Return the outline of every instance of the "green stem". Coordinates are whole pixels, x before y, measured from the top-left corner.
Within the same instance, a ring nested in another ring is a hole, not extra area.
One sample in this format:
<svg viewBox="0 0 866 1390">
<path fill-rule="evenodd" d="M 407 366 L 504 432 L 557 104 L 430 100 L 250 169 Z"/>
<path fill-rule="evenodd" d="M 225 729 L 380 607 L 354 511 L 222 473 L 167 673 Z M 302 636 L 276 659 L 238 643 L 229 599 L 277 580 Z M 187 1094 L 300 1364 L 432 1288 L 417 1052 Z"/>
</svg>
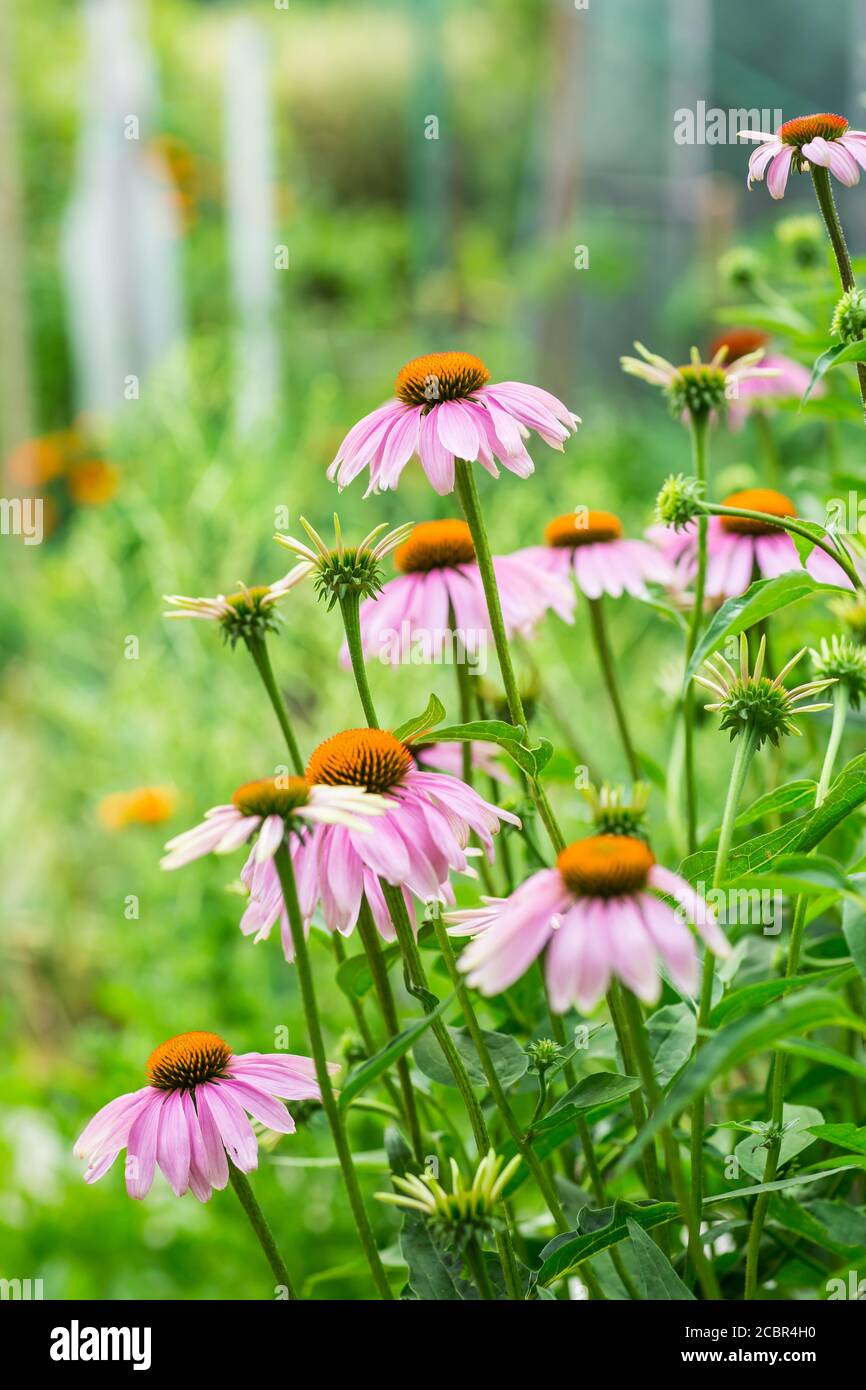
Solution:
<svg viewBox="0 0 866 1390">
<path fill-rule="evenodd" d="M 555 1188 L 540 1160 L 527 1140 L 506 1096 L 494 1066 L 483 1034 L 457 963 L 452 943 L 438 910 L 433 915 L 434 931 L 452 984 L 456 992 L 468 1031 L 479 1058 L 493 1100 L 517 1149 L 538 1185 L 559 1232 L 567 1232 L 570 1228 Z"/>
<path fill-rule="evenodd" d="M 855 587 L 866 590 L 866 585 L 846 555 L 831 542 L 815 535 L 804 523 L 793 518 L 783 517 L 750 509 L 708 503 L 703 506 L 702 516 L 710 515 L 748 519 L 776 529 L 780 529 L 804 538 L 826 554 L 840 566 Z"/>
<path fill-rule="evenodd" d="M 687 834 L 689 852 L 694 852 L 697 846 L 697 784 L 694 741 L 694 690 L 690 681 L 683 698 L 684 742 L 684 763 L 686 790 Z M 694 594 L 694 602 L 686 645 L 686 667 L 694 653 L 703 622 L 703 614 L 707 564 L 707 519 L 705 515 L 698 515 L 697 544 L 697 565 Z M 691 431 L 693 472 L 699 482 L 706 485 L 708 474 L 708 450 L 709 412 L 688 415 Z"/>
<path fill-rule="evenodd" d="M 640 777 L 640 767 L 630 732 L 620 692 L 607 633 L 602 598 L 589 600 L 589 605 L 593 637 L 600 667 L 625 753 L 631 777 L 636 782 Z"/>
<path fill-rule="evenodd" d="M 370 1268 L 380 1299 L 391 1300 L 393 1296 L 383 1267 L 364 1205 L 351 1152 L 331 1083 L 306 939 L 298 901 L 293 867 L 287 847 L 284 843 L 276 852 L 274 859 L 281 885 L 293 942 L 295 963 L 318 1084 L 321 1092 L 322 1102 L 331 1131 L 359 1238 Z"/>
<path fill-rule="evenodd" d="M 639 1075 L 638 1061 L 633 1045 L 618 987 L 615 983 L 608 992 L 606 1000 L 627 1075 Z M 645 1147 L 642 1163 L 646 1190 L 649 1197 L 661 1200 L 665 1197 L 654 1140 Z M 636 1133 L 640 1133 L 647 1124 L 647 1111 L 642 1097 L 638 1091 L 632 1091 L 629 1096 L 629 1102 Z M 667 1252 L 669 1246 L 669 1233 L 665 1227 L 660 1227 L 657 1238 L 661 1248 Z"/>
<path fill-rule="evenodd" d="M 286 1289 L 289 1301 L 297 1300 L 298 1296 L 292 1284 L 285 1264 L 279 1252 L 269 1225 L 260 1207 L 247 1177 L 233 1163 L 229 1161 L 229 1179 L 248 1218 L 278 1284 Z"/>
<path fill-rule="evenodd" d="M 750 413 L 752 421 L 765 462 L 767 481 L 772 487 L 777 487 L 780 481 L 781 475 L 779 452 L 770 419 L 764 410 L 757 408 Z"/>
<path fill-rule="evenodd" d="M 835 203 L 829 170 L 825 167 L 812 164 L 810 170 L 817 199 L 836 261 L 840 281 L 843 291 L 847 292 L 855 287 L 856 283 L 847 246 Z M 866 412 L 866 363 L 857 363 L 858 379 L 865 412 Z"/>
<path fill-rule="evenodd" d="M 419 998 L 425 1011 L 429 1014 L 435 1006 L 435 997 L 431 992 L 401 889 L 379 879 L 402 953 L 409 991 Z M 490 1147 L 488 1130 L 468 1073 L 447 1027 L 440 1017 L 430 1025 L 457 1086 L 469 1117 L 479 1157 L 486 1155 Z M 507 1230 L 497 1233 L 497 1245 L 505 1283 L 511 1297 L 523 1299 L 510 1234 Z"/>
<path fill-rule="evenodd" d="M 472 679 L 466 660 L 459 660 L 460 652 L 455 649 L 457 658 L 454 662 L 461 724 L 469 723 L 473 716 L 473 704 Z M 472 753 L 472 742 L 465 741 L 461 744 L 462 762 L 462 779 L 470 788 L 473 784 Z M 453 607 L 449 604 L 449 624 L 453 631 L 456 627 L 456 618 L 454 614 Z"/>
<path fill-rule="evenodd" d="M 756 734 L 751 724 L 738 738 L 724 809 L 714 868 L 712 887 L 717 890 L 724 882 L 732 843 L 738 807 L 752 760 L 756 750 Z M 700 1230 L 703 1204 L 703 1150 L 705 1119 L 705 1093 L 701 1092 L 695 1099 L 692 1113 L 690 1154 L 691 1164 L 692 1220 Z M 712 1007 L 712 995 L 716 957 L 705 945 L 700 998 L 697 1018 L 696 1053 L 702 1047 Z"/>
<path fill-rule="evenodd" d="M 375 728 L 379 726 L 368 678 L 364 659 L 359 617 L 360 595 L 353 591 L 340 598 L 340 608 L 353 672 L 357 689 L 368 726 Z"/>
<path fill-rule="evenodd" d="M 464 1248 L 464 1257 L 480 1295 L 483 1301 L 495 1301 L 496 1296 L 492 1287 L 481 1247 L 476 1237 L 472 1236 L 467 1242 Z"/>
<path fill-rule="evenodd" d="M 772 1057 L 769 1083 L 770 1095 L 770 1126 L 771 1138 L 767 1148 L 762 1182 L 774 1182 L 777 1173 L 781 1144 L 780 1130 L 784 1119 L 784 1103 L 786 1056 L 778 1050 Z M 848 693 L 843 681 L 833 687 L 833 716 L 830 734 L 815 799 L 816 809 L 822 805 L 827 793 L 847 717 Z M 761 1239 L 771 1193 L 758 1194 L 753 1211 L 747 1249 L 744 1299 L 753 1300 L 757 1290 Z M 802 893 L 796 901 L 786 962 L 785 979 L 791 979 L 797 972 L 806 922 L 807 898 Z"/>
<path fill-rule="evenodd" d="M 706 1299 L 719 1300 L 720 1293 L 714 1270 L 706 1256 L 701 1238 L 701 1213 L 696 1216 L 690 1206 L 676 1140 L 670 1127 L 666 1125 L 660 1130 L 669 1178 L 688 1233 L 690 1255 L 700 1281 Z M 650 1116 L 663 1098 L 654 1072 L 643 1015 L 638 1001 L 630 991 L 626 989 L 621 992 L 625 1021 L 647 1099 Z"/>
<path fill-rule="evenodd" d="M 265 638 L 260 636 L 251 636 L 246 638 L 247 646 L 258 670 L 283 734 L 290 757 L 294 772 L 301 777 L 304 773 L 304 764 L 285 705 L 276 682 L 270 660 Z"/>
<path fill-rule="evenodd" d="M 511 724 L 524 727 L 528 739 L 528 727 L 508 641 L 489 542 L 472 465 L 459 457 L 455 462 L 456 489 L 472 538 L 487 605 L 489 619 L 505 690 Z M 565 842 L 541 784 L 535 778 L 528 778 L 530 794 L 556 851 L 562 850 Z"/>
<path fill-rule="evenodd" d="M 367 958 L 377 998 L 389 1037 L 396 1037 L 400 1030 L 396 1006 L 380 941 L 366 897 L 361 902 L 358 919 L 358 930 Z M 404 1055 L 398 1059 L 397 1068 L 404 1113 L 409 1132 L 410 1142 L 417 1161 L 423 1166 L 425 1150 L 408 1061 Z"/>
</svg>

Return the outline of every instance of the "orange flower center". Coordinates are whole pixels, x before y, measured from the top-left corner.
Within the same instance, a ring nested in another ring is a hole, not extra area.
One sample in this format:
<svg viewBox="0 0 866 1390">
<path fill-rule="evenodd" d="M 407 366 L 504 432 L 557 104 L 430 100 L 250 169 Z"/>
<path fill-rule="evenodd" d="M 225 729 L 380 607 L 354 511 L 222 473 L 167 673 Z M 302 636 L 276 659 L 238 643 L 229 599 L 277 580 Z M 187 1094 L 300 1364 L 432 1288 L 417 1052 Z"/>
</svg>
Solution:
<svg viewBox="0 0 866 1390">
<path fill-rule="evenodd" d="M 371 793 L 385 793 L 401 782 L 413 765 L 412 757 L 405 745 L 387 731 L 373 728 L 358 728 L 341 732 L 324 741 L 313 751 L 306 769 L 307 782 L 313 784 L 364 786 Z"/>
<path fill-rule="evenodd" d="M 434 569 L 447 568 L 474 562 L 475 553 L 469 527 L 465 521 L 455 519 L 421 523 L 415 527 L 410 537 L 394 551 L 394 561 L 397 568 L 404 573 L 427 572 Z"/>
<path fill-rule="evenodd" d="M 634 893 L 644 887 L 649 871 L 656 862 L 652 852 L 642 839 L 625 835 L 601 834 L 574 842 L 561 851 L 557 858 L 557 867 L 566 886 L 572 893 L 584 896 L 615 897 Z"/>
<path fill-rule="evenodd" d="M 767 335 L 759 330 L 747 328 L 734 328 L 717 337 L 710 346 L 710 357 L 714 358 L 723 347 L 727 347 L 726 363 L 730 364 L 751 353 L 766 347 L 769 340 Z"/>
<path fill-rule="evenodd" d="M 764 512 L 781 518 L 794 517 L 798 514 L 793 504 L 785 495 L 771 489 L 757 488 L 743 490 L 732 494 L 725 498 L 722 505 Z M 778 534 L 779 528 L 771 524 L 747 518 L 724 516 L 720 518 L 722 527 L 726 531 L 737 534 L 756 535 Z"/>
<path fill-rule="evenodd" d="M 233 1051 L 218 1035 L 205 1031 L 193 1031 L 176 1036 L 161 1044 L 151 1053 L 146 1065 L 146 1072 L 150 1085 L 166 1091 L 191 1090 L 197 1085 L 225 1076 L 228 1063 Z"/>
<path fill-rule="evenodd" d="M 303 777 L 279 775 L 255 780 L 241 786 L 233 793 L 232 802 L 245 816 L 262 816 L 279 815 L 287 817 L 300 806 L 306 805 L 309 795 L 309 786 Z"/>
<path fill-rule="evenodd" d="M 442 401 L 465 398 L 489 381 L 489 374 L 483 362 L 476 356 L 463 352 L 439 352 L 425 355 L 411 361 L 399 371 L 395 384 L 395 393 L 405 404 L 432 406 Z"/>
<path fill-rule="evenodd" d="M 621 538 L 623 531 L 622 524 L 617 516 L 607 511 L 591 510 L 578 510 L 555 518 L 546 526 L 544 536 L 546 545 L 556 548 L 573 548 L 584 545 L 602 542 L 610 542 Z"/>
<path fill-rule="evenodd" d="M 837 140 L 848 131 L 849 123 L 844 117 L 830 113 L 821 113 L 793 119 L 783 124 L 778 131 L 778 137 L 784 143 L 799 149 L 805 144 L 819 137 L 829 141 Z"/>
</svg>

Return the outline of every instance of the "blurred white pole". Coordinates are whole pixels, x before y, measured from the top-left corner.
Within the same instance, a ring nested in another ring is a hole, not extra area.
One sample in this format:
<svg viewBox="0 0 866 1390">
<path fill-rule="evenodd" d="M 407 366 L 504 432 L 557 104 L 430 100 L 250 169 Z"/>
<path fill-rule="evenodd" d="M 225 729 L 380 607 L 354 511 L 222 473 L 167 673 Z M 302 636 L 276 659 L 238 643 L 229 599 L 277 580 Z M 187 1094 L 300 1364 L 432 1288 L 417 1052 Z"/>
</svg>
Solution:
<svg viewBox="0 0 866 1390">
<path fill-rule="evenodd" d="M 4 460 L 12 449 L 32 435 L 30 364 L 30 349 L 22 240 L 22 217 L 13 63 L 11 46 L 12 24 L 8 0 L 0 0 L 0 324 L 0 455 Z"/>
<path fill-rule="evenodd" d="M 225 94 L 225 161 L 230 273 L 236 314 L 235 357 L 235 410 L 237 431 L 243 435 L 273 419 L 278 397 L 278 353 L 275 321 L 277 298 L 274 204 L 274 161 L 272 139 L 272 113 L 268 46 L 263 35 L 252 21 L 240 20 L 233 24 L 229 36 Z"/>
<path fill-rule="evenodd" d="M 107 412 L 136 397 L 138 381 L 183 335 L 177 255 L 178 222 L 169 193 L 169 176 L 147 145 L 155 93 L 153 69 L 145 33 L 146 10 L 143 0 L 88 0 L 83 9 L 86 43 L 82 120 L 76 181 L 64 231 L 62 255 L 79 407 L 85 411 Z"/>
</svg>

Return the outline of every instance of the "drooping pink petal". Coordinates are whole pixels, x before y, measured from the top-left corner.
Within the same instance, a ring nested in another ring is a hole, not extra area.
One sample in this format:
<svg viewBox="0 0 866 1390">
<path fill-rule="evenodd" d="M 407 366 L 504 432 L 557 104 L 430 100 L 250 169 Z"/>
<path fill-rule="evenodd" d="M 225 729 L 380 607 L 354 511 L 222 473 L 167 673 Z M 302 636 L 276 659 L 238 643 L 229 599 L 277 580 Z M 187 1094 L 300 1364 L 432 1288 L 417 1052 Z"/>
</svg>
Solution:
<svg viewBox="0 0 866 1390">
<path fill-rule="evenodd" d="M 783 198 L 790 171 L 791 163 L 794 151 L 793 147 L 785 145 L 774 156 L 769 165 L 767 173 L 767 186 L 772 198 L 776 200 Z"/>
</svg>

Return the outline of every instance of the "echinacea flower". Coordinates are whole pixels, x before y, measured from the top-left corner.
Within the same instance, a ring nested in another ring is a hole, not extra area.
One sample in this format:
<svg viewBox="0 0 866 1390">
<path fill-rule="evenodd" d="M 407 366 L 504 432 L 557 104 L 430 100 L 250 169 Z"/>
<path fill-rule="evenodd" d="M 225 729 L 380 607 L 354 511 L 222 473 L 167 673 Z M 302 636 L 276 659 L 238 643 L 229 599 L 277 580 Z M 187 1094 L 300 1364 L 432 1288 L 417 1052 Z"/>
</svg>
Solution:
<svg viewBox="0 0 866 1390">
<path fill-rule="evenodd" d="M 769 336 L 756 330 L 739 328 L 730 330 L 716 338 L 709 351 L 714 357 L 722 347 L 727 349 L 726 363 L 733 364 L 749 353 L 763 348 L 762 366 L 773 371 L 774 375 L 748 377 L 739 383 L 735 398 L 729 400 L 727 416 L 729 427 L 734 430 L 741 429 L 749 413 L 755 410 L 768 410 L 776 398 L 801 398 L 809 385 L 811 373 L 805 366 L 782 354 L 769 351 Z"/>
<path fill-rule="evenodd" d="M 581 421 L 559 399 L 541 388 L 513 381 L 489 385 L 489 373 L 482 360 L 471 354 L 457 351 L 426 354 L 406 364 L 397 375 L 394 398 L 357 422 L 345 437 L 327 473 L 343 489 L 367 467 L 371 476 L 367 494 L 395 488 L 408 461 L 418 455 L 428 480 L 441 496 L 454 490 L 456 458 L 480 464 L 495 477 L 499 477 L 496 459 L 507 469 L 525 479 L 535 470 L 523 440 L 534 430 L 547 444 L 560 450 Z"/>
<path fill-rule="evenodd" d="M 360 833 L 370 833 L 369 818 L 384 814 L 386 808 L 381 798 L 369 795 L 362 786 L 311 786 L 301 777 L 277 775 L 245 783 L 234 793 L 231 802 L 209 809 L 202 823 L 167 842 L 161 868 L 168 870 L 176 869 L 210 853 L 222 854 L 231 853 L 257 834 L 254 856 L 257 862 L 272 858 L 288 835 L 303 836 L 305 824 L 341 824 Z"/>
<path fill-rule="evenodd" d="M 656 1003 L 661 992 L 660 957 L 677 987 L 685 993 L 695 994 L 698 976 L 696 947 L 685 919 L 693 923 L 706 945 L 718 956 L 729 955 L 729 947 L 709 908 L 686 880 L 659 865 L 645 840 L 630 835 L 602 834 L 574 842 L 560 852 L 555 868 L 537 871 L 506 899 L 484 899 L 482 908 L 446 913 L 450 935 L 474 937 L 458 961 L 468 983 L 489 997 L 509 988 L 544 951 L 544 968 L 552 1009 L 563 1014 L 572 1004 L 585 1013 L 592 1011 L 616 976 L 646 1004 Z M 657 894 L 673 898 L 680 910 L 671 909 Z"/>
<path fill-rule="evenodd" d="M 709 516 L 707 522 L 707 545 L 708 557 L 705 592 L 709 600 L 743 594 L 756 576 L 769 579 L 786 572 L 805 568 L 817 581 L 851 589 L 852 583 L 843 570 L 824 550 L 814 547 L 803 564 L 794 541 L 785 530 L 768 522 L 737 516 Z M 693 522 L 678 531 L 664 527 L 651 527 L 647 534 L 661 546 L 666 556 L 676 567 L 683 582 L 690 582 L 697 570 L 697 525 Z M 782 518 L 795 518 L 798 511 L 791 500 L 772 488 L 744 489 L 725 497 L 722 506 L 757 511 Z"/>
<path fill-rule="evenodd" d="M 709 417 L 732 399 L 736 399 L 743 384 L 751 379 L 777 375 L 776 369 L 758 365 L 764 358 L 763 347 L 747 353 L 729 365 L 726 361 L 727 350 L 723 345 L 708 362 L 703 362 L 697 348 L 693 346 L 689 363 L 678 367 L 664 358 L 651 352 L 639 342 L 634 343 L 640 358 L 622 356 L 620 362 L 623 371 L 663 390 L 674 416 Z"/>
<path fill-rule="evenodd" d="M 277 625 L 276 605 L 288 592 L 305 579 L 311 570 L 311 564 L 305 561 L 297 565 L 281 579 L 269 585 L 249 587 L 239 580 L 239 590 L 229 595 L 220 594 L 213 597 L 191 597 L 180 595 L 164 595 L 165 601 L 175 606 L 163 615 L 170 619 L 194 619 L 218 622 L 221 626 L 224 640 L 229 641 L 233 648 L 239 639 L 262 638 L 267 631 L 275 630 Z"/>
<path fill-rule="evenodd" d="M 173 1037 L 155 1049 L 146 1063 L 147 1086 L 109 1101 L 93 1118 L 76 1141 L 75 1155 L 88 1161 L 84 1181 L 94 1183 L 110 1169 L 120 1151 L 126 1147 L 126 1187 L 131 1198 L 142 1199 L 149 1193 L 157 1164 L 178 1197 L 191 1189 L 200 1202 L 208 1201 L 213 1189 L 224 1189 L 229 1179 L 229 1159 L 244 1174 L 257 1168 L 258 1159 L 257 1140 L 248 1116 L 277 1133 L 294 1133 L 295 1124 L 281 1100 L 321 1099 L 312 1059 L 283 1053 L 234 1055 L 230 1046 L 213 1032 L 193 1031 Z"/>
<path fill-rule="evenodd" d="M 852 187 L 860 181 L 860 168 L 866 168 L 866 131 L 851 130 L 847 119 L 832 113 L 820 113 L 788 120 L 774 134 L 751 129 L 739 131 L 739 138 L 760 142 L 749 158 L 747 185 L 751 190 L 753 181 L 766 179 L 771 197 L 778 200 L 784 196 L 790 172 L 807 172 L 812 165 L 825 167 L 845 186 Z"/>
<path fill-rule="evenodd" d="M 407 539 L 413 529 L 413 523 L 405 523 L 390 531 L 385 523 L 380 523 L 356 545 L 347 545 L 344 541 L 339 517 L 334 513 L 335 544 L 330 547 L 305 518 L 300 516 L 300 521 L 312 544 L 308 545 L 292 537 L 277 533 L 273 539 L 297 556 L 306 567 L 306 573 L 313 576 L 318 597 L 327 601 L 329 611 L 337 603 L 350 597 L 373 598 L 381 592 L 383 586 L 381 564 L 383 558 Z"/>
<path fill-rule="evenodd" d="M 846 636 L 834 634 L 829 640 L 825 637 L 821 639 L 819 649 L 811 649 L 810 654 L 816 679 L 825 679 L 838 682 L 844 689 L 851 708 L 857 710 L 866 696 L 866 650 Z"/>
<path fill-rule="evenodd" d="M 454 519 L 420 523 L 393 554 L 398 576 L 384 584 L 380 596 L 366 600 L 360 607 L 360 624 L 364 655 L 392 665 L 412 659 L 437 660 L 444 645 L 456 637 L 463 642 L 466 660 L 479 655 L 476 649 L 491 636 L 487 605 L 468 523 Z M 550 608 L 568 623 L 573 620 L 574 598 L 572 587 L 553 574 L 539 573 L 521 553 L 493 558 L 507 633 L 529 635 Z M 340 660 L 349 666 L 348 646 L 344 644 Z"/>
<path fill-rule="evenodd" d="M 704 708 L 721 715 L 720 730 L 729 732 L 731 741 L 745 735 L 752 737 L 756 751 L 767 741 L 776 748 L 783 737 L 791 735 L 802 736 L 793 717 L 832 708 L 828 703 L 802 703 L 835 683 L 836 677 L 819 677 L 789 691 L 782 682 L 807 651 L 805 647 L 789 660 L 774 679 L 763 674 L 767 636 L 763 637 L 751 672 L 747 636 L 740 633 L 739 669 L 735 669 L 719 651 L 705 661 L 702 671 L 694 676 L 695 681 L 711 692 L 714 700 Z"/>
<path fill-rule="evenodd" d="M 624 538 L 620 517 L 606 511 L 580 509 L 556 518 L 547 525 L 544 535 L 545 545 L 528 548 L 518 553 L 530 568 L 548 574 L 574 577 L 580 590 L 589 598 L 596 599 L 605 593 L 618 598 L 624 591 L 638 598 L 648 597 L 647 582 L 666 583 L 671 579 L 671 567 L 662 553 L 645 540 Z"/>
<path fill-rule="evenodd" d="M 367 900 L 380 935 L 391 941 L 395 934 L 379 880 L 401 887 L 409 909 L 414 898 L 423 903 L 453 903 L 450 872 L 471 873 L 469 838 L 474 834 L 491 860 L 493 855 L 493 837 L 503 820 L 520 827 L 517 816 L 490 804 L 456 776 L 419 768 L 408 747 L 387 730 L 359 728 L 339 732 L 316 747 L 309 761 L 305 775 L 312 789 L 342 794 L 360 791 L 384 803 L 385 811 L 376 821 L 372 835 L 345 823 L 323 826 L 289 845 L 303 921 L 308 926 L 318 904 L 328 929 L 346 935 L 354 929 L 364 895 Z M 240 928 L 262 940 L 279 918 L 282 924 L 284 951 L 288 934 L 283 898 L 277 871 L 270 857 L 257 858 L 253 852 L 241 875 L 251 894 Z"/>
<path fill-rule="evenodd" d="M 432 1173 L 425 1171 L 419 1175 L 409 1172 L 403 1175 L 393 1174 L 391 1180 L 397 1192 L 375 1193 L 377 1200 L 420 1214 L 431 1226 L 441 1228 L 444 1233 L 466 1240 L 485 1234 L 496 1228 L 497 1208 L 509 1181 L 521 1163 L 521 1154 L 516 1154 L 508 1163 L 491 1148 L 482 1158 L 470 1183 L 465 1183 L 455 1160 L 450 1158 L 451 1184 L 450 1191 L 445 1189 Z"/>
</svg>

